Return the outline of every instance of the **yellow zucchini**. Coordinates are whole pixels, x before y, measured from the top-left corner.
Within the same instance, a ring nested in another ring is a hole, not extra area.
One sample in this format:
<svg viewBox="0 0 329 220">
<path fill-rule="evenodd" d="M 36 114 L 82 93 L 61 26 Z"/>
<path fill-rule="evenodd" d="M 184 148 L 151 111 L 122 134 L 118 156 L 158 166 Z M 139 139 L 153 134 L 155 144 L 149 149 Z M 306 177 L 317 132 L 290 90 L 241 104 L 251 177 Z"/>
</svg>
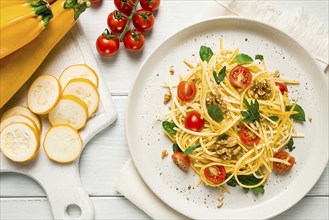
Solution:
<svg viewBox="0 0 329 220">
<path fill-rule="evenodd" d="M 46 27 L 53 15 L 51 11 L 50 6 L 47 1 L 42 0 L 37 1 L 32 1 L 22 4 L 15 5 L 11 6 L 1 9 L 0 14 L 0 26 L 1 38 L 0 59 L 6 56 L 27 44 L 37 37 L 45 27 Z"/>
<path fill-rule="evenodd" d="M 40 33 L 38 37 L 22 48 L 5 57 L 0 60 L 0 107 L 1 109 L 4 105 L 22 86 L 33 74 L 54 47 L 66 34 L 73 26 L 75 24 L 76 20 L 83 11 L 90 6 L 89 1 L 81 0 L 58 0 L 51 5 L 53 17 L 46 29 Z"/>
<path fill-rule="evenodd" d="M 15 5 L 23 4 L 27 2 L 29 0 L 0 0 L 0 8 L 3 9 L 3 8 Z"/>
</svg>

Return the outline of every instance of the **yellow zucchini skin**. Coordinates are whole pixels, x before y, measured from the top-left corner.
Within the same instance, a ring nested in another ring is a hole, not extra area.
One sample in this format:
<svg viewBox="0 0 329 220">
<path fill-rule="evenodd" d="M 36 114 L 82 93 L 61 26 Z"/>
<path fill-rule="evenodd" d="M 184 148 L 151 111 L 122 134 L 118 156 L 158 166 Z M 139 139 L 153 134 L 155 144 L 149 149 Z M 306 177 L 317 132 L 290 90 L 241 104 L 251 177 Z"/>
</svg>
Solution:
<svg viewBox="0 0 329 220">
<path fill-rule="evenodd" d="M 61 0 L 58 0 L 51 5 L 53 16 L 54 16 L 45 30 L 41 32 L 38 37 L 25 46 L 0 60 L 0 108 L 2 108 L 9 100 L 23 85 L 33 74 L 54 47 L 66 34 L 73 26 L 75 24 L 77 12 L 72 8 L 65 9 L 64 6 L 65 1 Z M 85 1 L 86 8 L 89 7 L 90 3 Z"/>
<path fill-rule="evenodd" d="M 50 6 L 46 1 L 41 0 L 39 1 L 33 1 L 19 5 L 10 6 L 0 10 L 0 31 L 1 33 L 0 38 L 1 42 L 0 55 L 0 59 L 6 56 L 27 44 L 37 37 L 45 27 L 53 16 L 51 11 Z"/>
<path fill-rule="evenodd" d="M 0 0 L 0 9 L 1 9 L 11 6 L 22 4 L 26 3 L 29 0 Z"/>
</svg>

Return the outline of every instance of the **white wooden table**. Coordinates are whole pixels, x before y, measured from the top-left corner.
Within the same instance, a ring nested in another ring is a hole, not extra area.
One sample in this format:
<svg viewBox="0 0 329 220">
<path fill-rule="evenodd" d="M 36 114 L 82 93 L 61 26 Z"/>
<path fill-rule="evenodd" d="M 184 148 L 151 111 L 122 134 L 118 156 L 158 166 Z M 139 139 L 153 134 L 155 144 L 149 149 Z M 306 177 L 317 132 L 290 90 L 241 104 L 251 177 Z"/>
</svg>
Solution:
<svg viewBox="0 0 329 220">
<path fill-rule="evenodd" d="M 107 14 L 114 10 L 113 0 L 106 0 L 99 6 L 88 9 L 79 19 L 80 25 L 90 45 L 102 71 L 108 87 L 112 95 L 119 114 L 116 122 L 94 137 L 83 151 L 80 162 L 80 172 L 82 183 L 93 201 L 96 219 L 145 219 L 149 217 L 114 189 L 114 185 L 118 177 L 120 169 L 129 157 L 129 152 L 125 135 L 125 109 L 127 101 L 127 97 L 138 69 L 142 62 L 160 42 L 183 27 L 198 20 L 202 11 L 210 1 L 202 0 L 162 0 L 160 8 L 156 14 L 156 21 L 152 32 L 146 34 L 146 44 L 143 52 L 132 54 L 127 52 L 122 45 L 119 54 L 115 57 L 106 59 L 99 56 L 95 48 L 95 40 L 102 32 L 106 26 Z M 1 205 L 0 219 L 51 219 L 52 217 L 45 193 L 37 183 L 27 177 L 10 173 L 1 173 L 0 178 L 0 195 Z M 289 210 L 273 219 L 328 219 L 329 187 L 329 169 L 327 164 L 326 170 L 312 190 L 297 204 Z M 328 0 L 316 1 L 291 1 L 282 0 L 273 2 L 282 10 L 294 15 L 299 7 L 303 7 L 328 28 Z"/>
</svg>

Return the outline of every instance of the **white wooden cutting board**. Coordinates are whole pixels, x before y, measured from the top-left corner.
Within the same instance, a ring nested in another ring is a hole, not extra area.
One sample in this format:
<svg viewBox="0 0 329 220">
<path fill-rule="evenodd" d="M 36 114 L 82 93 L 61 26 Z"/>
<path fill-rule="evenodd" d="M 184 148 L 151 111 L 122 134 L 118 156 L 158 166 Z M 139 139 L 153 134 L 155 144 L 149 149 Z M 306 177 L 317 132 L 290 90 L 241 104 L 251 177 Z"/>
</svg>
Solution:
<svg viewBox="0 0 329 220">
<path fill-rule="evenodd" d="M 0 152 L 0 172 L 17 172 L 29 176 L 39 183 L 46 193 L 55 219 L 94 219 L 94 209 L 91 201 L 88 195 L 81 185 L 78 168 L 79 159 L 72 163 L 65 164 L 61 164 L 51 161 L 46 155 L 43 149 L 42 143 L 46 132 L 50 126 L 46 116 L 42 116 L 43 131 L 41 137 L 41 143 L 39 152 L 37 156 L 33 161 L 26 163 L 16 163 L 9 160 Z M 99 79 L 100 104 L 95 116 L 88 120 L 86 127 L 79 131 L 85 147 L 89 140 L 99 132 L 116 120 L 117 113 L 111 97 L 106 87 L 99 68 L 86 40 L 79 30 L 79 23 L 73 27 L 73 28 L 59 43 L 53 50 L 31 78 L 1 111 L 18 104 L 26 106 L 26 95 L 29 87 L 35 78 L 42 74 L 51 74 L 58 77 L 67 66 L 74 64 L 83 63 L 89 65 L 97 72 Z M 67 207 L 75 207 L 75 210 L 81 210 L 80 216 L 78 217 L 70 213 L 71 208 Z M 30 54 L 33 55 L 33 50 Z"/>
</svg>

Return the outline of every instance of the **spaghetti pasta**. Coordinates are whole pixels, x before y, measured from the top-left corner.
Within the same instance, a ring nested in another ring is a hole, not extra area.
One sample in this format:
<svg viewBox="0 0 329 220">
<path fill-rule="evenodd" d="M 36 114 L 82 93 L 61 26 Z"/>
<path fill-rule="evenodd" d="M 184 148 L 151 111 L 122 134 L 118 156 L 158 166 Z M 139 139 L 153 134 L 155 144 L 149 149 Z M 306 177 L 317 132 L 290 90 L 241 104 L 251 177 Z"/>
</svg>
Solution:
<svg viewBox="0 0 329 220">
<path fill-rule="evenodd" d="M 197 87 L 190 101 L 183 100 L 176 94 L 170 74 L 168 86 L 172 96 L 172 102 L 169 113 L 165 114 L 167 122 L 173 123 L 174 132 L 165 132 L 170 138 L 190 160 L 191 167 L 200 177 L 200 181 L 210 186 L 221 188 L 225 190 L 225 184 L 234 179 L 237 184 L 245 188 L 256 188 L 264 184 L 273 169 L 273 163 L 279 163 L 283 166 L 291 167 L 290 158 L 275 158 L 276 154 L 284 149 L 293 136 L 294 126 L 292 116 L 301 113 L 296 110 L 297 102 L 291 103 L 287 91 L 280 91 L 276 82 L 299 84 L 299 81 L 279 78 L 277 72 L 271 73 L 262 59 L 255 61 L 246 54 L 239 53 L 239 48 L 232 50 L 223 49 L 223 40 L 220 38 L 220 50 L 214 53 L 209 47 L 202 46 L 200 50 L 201 60 L 195 66 L 184 60 L 184 62 L 190 70 L 186 77 L 180 77 L 181 81 L 192 83 Z M 192 111 L 195 115 L 199 115 L 200 127 L 190 127 L 187 123 L 187 117 Z M 250 175 L 258 181 L 248 184 L 239 177 Z M 219 180 L 216 176 L 220 172 L 224 172 L 225 176 Z M 186 84 L 187 95 L 192 95 Z"/>
</svg>

